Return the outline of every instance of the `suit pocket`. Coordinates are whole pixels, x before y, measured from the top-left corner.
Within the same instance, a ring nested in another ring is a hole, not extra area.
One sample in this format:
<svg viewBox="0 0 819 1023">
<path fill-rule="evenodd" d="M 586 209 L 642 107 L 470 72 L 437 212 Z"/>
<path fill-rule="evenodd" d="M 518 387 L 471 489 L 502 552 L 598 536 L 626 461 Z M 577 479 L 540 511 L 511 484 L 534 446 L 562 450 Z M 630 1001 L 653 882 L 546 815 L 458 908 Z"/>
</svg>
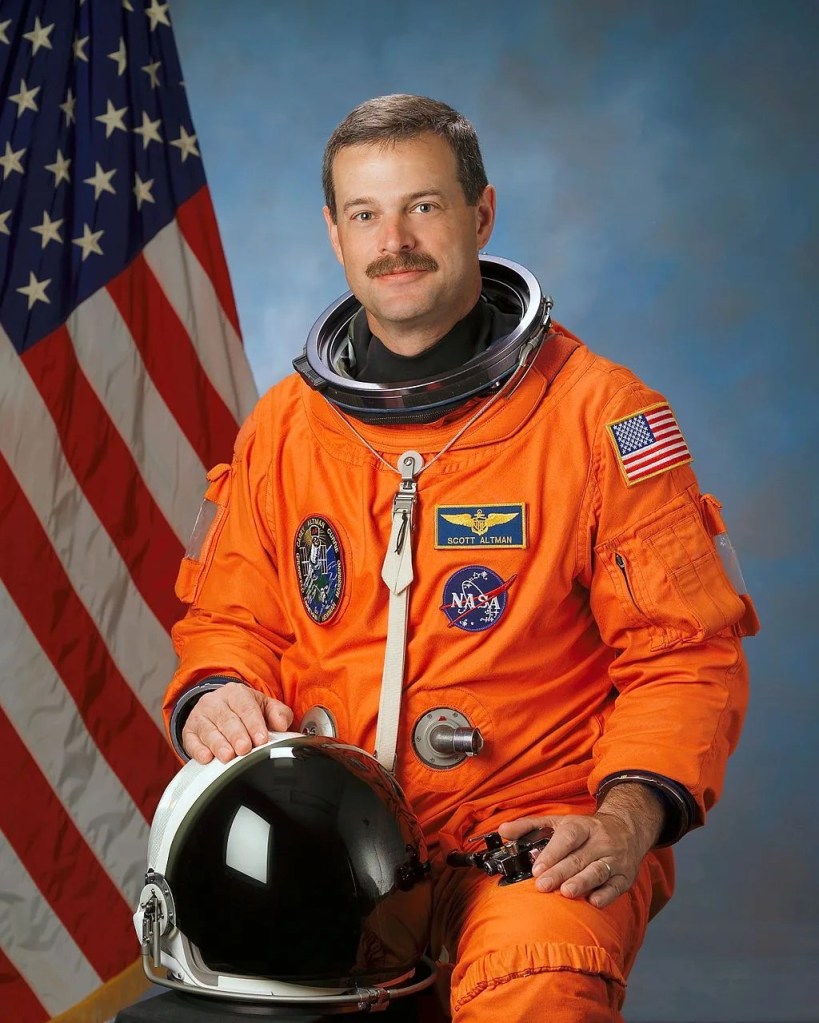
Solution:
<svg viewBox="0 0 819 1023">
<path fill-rule="evenodd" d="M 209 484 L 200 508 L 176 579 L 175 590 L 176 596 L 185 604 L 192 604 L 196 599 L 205 567 L 223 525 L 226 514 L 230 488 L 230 466 L 222 462 L 207 473 Z"/>
</svg>

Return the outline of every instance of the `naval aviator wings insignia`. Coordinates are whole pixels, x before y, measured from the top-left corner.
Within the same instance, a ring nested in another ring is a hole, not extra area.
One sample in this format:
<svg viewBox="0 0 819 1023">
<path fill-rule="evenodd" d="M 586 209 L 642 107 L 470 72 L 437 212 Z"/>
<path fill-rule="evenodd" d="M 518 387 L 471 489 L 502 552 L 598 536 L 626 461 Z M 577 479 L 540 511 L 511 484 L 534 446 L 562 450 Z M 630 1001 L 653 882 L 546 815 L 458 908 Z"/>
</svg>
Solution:
<svg viewBox="0 0 819 1023">
<path fill-rule="evenodd" d="M 435 506 L 435 549 L 450 549 L 458 547 L 492 547 L 523 548 L 527 546 L 526 527 L 526 505 L 521 504 L 511 504 Z"/>
</svg>

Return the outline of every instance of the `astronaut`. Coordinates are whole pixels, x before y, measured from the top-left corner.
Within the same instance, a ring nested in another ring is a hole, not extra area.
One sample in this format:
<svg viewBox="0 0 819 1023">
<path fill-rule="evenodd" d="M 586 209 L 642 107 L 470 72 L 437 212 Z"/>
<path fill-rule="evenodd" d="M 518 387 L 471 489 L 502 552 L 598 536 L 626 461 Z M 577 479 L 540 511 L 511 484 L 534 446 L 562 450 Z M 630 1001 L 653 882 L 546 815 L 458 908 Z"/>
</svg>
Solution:
<svg viewBox="0 0 819 1023">
<path fill-rule="evenodd" d="M 715 497 L 700 494 L 685 437 L 669 403 L 627 369 L 598 356 L 551 318 L 551 303 L 526 267 L 481 254 L 493 231 L 495 204 L 472 125 L 449 106 L 423 97 L 398 95 L 368 100 L 345 117 L 326 145 L 323 170 L 328 236 L 351 289 L 318 319 L 292 374 L 264 395 L 238 435 L 232 462 L 211 470 L 206 497 L 217 509 L 208 534 L 182 563 L 176 593 L 190 608 L 173 632 L 180 663 L 164 702 L 170 737 L 180 757 L 227 762 L 284 729 L 319 730 L 375 754 L 401 785 L 424 831 L 434 868 L 433 948 L 450 981 L 449 1010 L 457 1023 L 488 1020 L 610 1021 L 620 1019 L 627 977 L 649 921 L 673 890 L 673 843 L 702 822 L 722 790 L 725 764 L 739 737 L 747 699 L 747 668 L 740 640 L 758 628 Z M 510 840 L 541 826 L 554 831 L 533 865 L 533 878 L 504 887 L 483 873 L 447 866 L 446 855 L 491 830 Z M 308 584 L 310 536 L 321 535 L 327 561 L 320 593 Z M 452 742 L 443 752 L 430 739 L 436 728 L 451 728 Z"/>
</svg>

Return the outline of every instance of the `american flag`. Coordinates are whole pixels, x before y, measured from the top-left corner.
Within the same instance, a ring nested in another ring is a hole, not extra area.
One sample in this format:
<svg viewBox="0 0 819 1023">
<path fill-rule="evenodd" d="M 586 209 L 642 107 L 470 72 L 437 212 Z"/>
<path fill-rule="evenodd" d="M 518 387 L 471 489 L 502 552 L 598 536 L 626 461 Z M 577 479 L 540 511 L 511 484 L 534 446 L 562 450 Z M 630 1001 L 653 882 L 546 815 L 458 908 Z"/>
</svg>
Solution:
<svg viewBox="0 0 819 1023">
<path fill-rule="evenodd" d="M 175 664 L 167 632 L 183 610 L 173 593 L 175 575 L 205 487 L 205 469 L 229 458 L 237 427 L 256 399 L 171 29 L 168 4 L 159 0 L 2 0 L 0 13 L 0 679 L 0 1018 L 17 1023 L 39 1023 L 88 998 L 83 1019 L 105 1019 L 141 987 L 131 916 L 143 882 L 149 822 L 164 787 L 177 767 L 161 730 L 160 701 Z"/>
<path fill-rule="evenodd" d="M 667 403 L 661 403 L 609 424 L 609 429 L 624 476 L 629 485 L 692 461 L 692 457 L 672 411 Z"/>
</svg>

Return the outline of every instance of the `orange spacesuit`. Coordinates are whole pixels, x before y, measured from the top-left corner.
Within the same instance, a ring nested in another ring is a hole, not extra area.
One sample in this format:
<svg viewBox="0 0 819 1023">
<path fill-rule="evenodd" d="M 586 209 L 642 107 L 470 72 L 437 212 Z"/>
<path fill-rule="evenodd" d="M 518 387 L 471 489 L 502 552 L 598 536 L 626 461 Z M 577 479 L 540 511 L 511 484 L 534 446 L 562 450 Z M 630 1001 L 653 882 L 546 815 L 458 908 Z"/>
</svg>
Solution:
<svg viewBox="0 0 819 1023">
<path fill-rule="evenodd" d="M 412 538 L 416 574 L 411 590 L 396 774 L 435 852 L 444 853 L 506 820 L 532 813 L 591 813 L 606 787 L 633 776 L 664 788 L 675 825 L 662 838 L 668 843 L 702 820 L 720 792 L 725 764 L 739 734 L 747 696 L 747 673 L 739 637 L 757 630 L 753 606 L 728 579 L 713 538 L 724 531 L 717 501 L 699 493 L 684 440 L 662 396 L 557 327 L 521 383 L 420 475 Z M 167 718 L 196 684 L 211 676 L 235 676 L 293 707 L 296 726 L 311 707 L 326 708 L 343 740 L 373 751 L 387 623 L 388 592 L 380 576 L 399 476 L 379 462 L 324 398 L 292 375 L 265 395 L 239 435 L 232 465 L 217 466 L 208 476 L 212 524 L 179 573 L 178 594 L 191 608 L 173 632 L 181 663 L 165 698 Z M 534 890 L 531 881 L 503 888 L 477 872 L 438 867 L 435 941 L 455 963 L 452 1003 L 459 1021 L 497 1018 L 538 1019 L 544 996 L 534 977 L 548 977 L 553 990 L 589 1001 L 588 1020 L 617 1018 L 624 982 L 649 918 L 671 895 L 674 868 L 668 847 L 649 853 L 631 891 L 604 910 Z M 484 737 L 482 752 L 444 771 L 422 761 L 412 742 L 417 723 L 436 707 L 456 710 Z M 429 462 L 464 422 L 472 405 L 430 425 L 377 426 L 355 421 L 355 430 L 393 466 L 401 453 L 414 448 Z"/>
</svg>

